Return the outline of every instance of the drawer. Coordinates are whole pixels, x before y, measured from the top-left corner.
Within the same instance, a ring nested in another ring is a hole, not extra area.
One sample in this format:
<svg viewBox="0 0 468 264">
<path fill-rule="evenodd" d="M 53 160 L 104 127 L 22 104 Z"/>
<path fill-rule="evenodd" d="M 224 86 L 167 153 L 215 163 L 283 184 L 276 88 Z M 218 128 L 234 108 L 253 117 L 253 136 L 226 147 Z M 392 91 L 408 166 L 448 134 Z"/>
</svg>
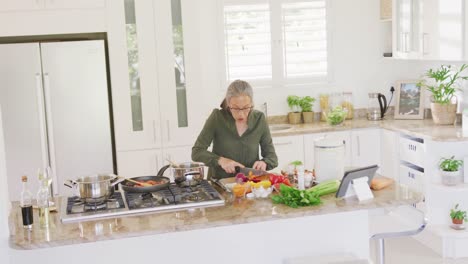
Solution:
<svg viewBox="0 0 468 264">
<path fill-rule="evenodd" d="M 424 144 L 421 139 L 409 138 L 405 137 L 401 137 L 400 140 L 400 159 L 407 162 L 414 164 L 422 168 L 424 168 L 424 162 L 425 148 Z"/>
<path fill-rule="evenodd" d="M 424 172 L 420 171 L 416 166 L 412 166 L 409 164 L 401 164 L 399 170 L 399 181 L 401 185 L 405 185 L 406 186 L 410 189 L 414 191 L 420 192 L 424 192 Z"/>
</svg>

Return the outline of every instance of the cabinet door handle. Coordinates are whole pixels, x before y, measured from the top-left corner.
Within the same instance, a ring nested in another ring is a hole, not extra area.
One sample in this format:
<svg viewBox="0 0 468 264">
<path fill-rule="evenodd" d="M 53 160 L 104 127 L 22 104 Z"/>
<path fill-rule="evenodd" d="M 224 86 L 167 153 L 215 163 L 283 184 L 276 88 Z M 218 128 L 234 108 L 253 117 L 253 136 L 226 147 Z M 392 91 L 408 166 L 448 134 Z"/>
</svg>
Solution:
<svg viewBox="0 0 468 264">
<path fill-rule="evenodd" d="M 289 145 L 293 143 L 290 141 L 286 142 L 274 143 L 274 145 Z"/>
<path fill-rule="evenodd" d="M 168 120 L 166 120 L 167 130 L 167 135 L 168 141 L 172 140 L 170 138 L 170 121 Z"/>
<path fill-rule="evenodd" d="M 361 139 L 360 141 L 359 136 L 356 136 L 356 137 L 358 144 L 358 156 L 361 156 Z"/>
<path fill-rule="evenodd" d="M 155 165 L 156 165 L 155 169 L 155 173 L 158 171 L 159 167 L 159 161 L 158 156 L 159 155 L 155 154 Z"/>
<path fill-rule="evenodd" d="M 156 120 L 152 120 L 153 130 L 153 138 L 155 144 L 157 142 L 156 129 Z"/>
</svg>

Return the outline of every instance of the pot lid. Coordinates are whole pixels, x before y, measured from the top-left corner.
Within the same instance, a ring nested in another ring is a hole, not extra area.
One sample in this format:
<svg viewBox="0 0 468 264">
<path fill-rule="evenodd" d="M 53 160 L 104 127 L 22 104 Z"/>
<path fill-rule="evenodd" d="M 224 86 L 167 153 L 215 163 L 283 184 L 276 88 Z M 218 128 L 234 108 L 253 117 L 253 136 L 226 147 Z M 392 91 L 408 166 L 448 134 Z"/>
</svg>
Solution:
<svg viewBox="0 0 468 264">
<path fill-rule="evenodd" d="M 339 139 L 333 138 L 320 138 L 322 139 L 315 140 L 315 147 L 322 148 L 334 148 L 344 146 L 344 141 Z"/>
</svg>

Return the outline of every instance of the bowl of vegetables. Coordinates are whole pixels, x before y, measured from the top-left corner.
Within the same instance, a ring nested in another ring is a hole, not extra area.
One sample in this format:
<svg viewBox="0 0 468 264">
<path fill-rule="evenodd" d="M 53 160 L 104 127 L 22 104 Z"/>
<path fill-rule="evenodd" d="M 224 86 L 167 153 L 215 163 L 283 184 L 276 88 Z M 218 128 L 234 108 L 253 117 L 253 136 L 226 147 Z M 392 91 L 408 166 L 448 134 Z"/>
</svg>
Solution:
<svg viewBox="0 0 468 264">
<path fill-rule="evenodd" d="M 326 114 L 326 117 L 327 123 L 333 126 L 341 125 L 344 121 L 346 118 L 347 114 L 347 110 L 341 107 L 342 106 L 338 106 L 334 108 L 331 111 Z"/>
</svg>

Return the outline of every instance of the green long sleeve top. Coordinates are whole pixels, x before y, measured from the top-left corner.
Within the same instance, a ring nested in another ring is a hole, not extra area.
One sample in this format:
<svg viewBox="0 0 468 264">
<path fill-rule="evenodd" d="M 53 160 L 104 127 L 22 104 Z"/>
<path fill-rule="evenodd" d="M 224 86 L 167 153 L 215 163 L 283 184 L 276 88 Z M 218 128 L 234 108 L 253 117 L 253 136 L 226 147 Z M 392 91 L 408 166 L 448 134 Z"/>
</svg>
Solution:
<svg viewBox="0 0 468 264">
<path fill-rule="evenodd" d="M 255 162 L 259 160 L 259 147 L 260 145 L 262 159 L 267 165 L 267 171 L 277 167 L 278 161 L 273 144 L 269 128 L 263 113 L 256 110 L 252 110 L 249 115 L 247 120 L 248 128 L 240 137 L 235 124 L 235 120 L 227 110 L 214 109 L 207 120 L 192 149 L 192 160 L 205 163 L 209 168 L 208 178 L 223 178 L 235 176 L 233 174 L 229 174 L 222 169 L 218 164 L 219 157 L 223 157 L 231 159 L 251 168 Z M 206 150 L 213 142 L 212 151 Z"/>
</svg>

